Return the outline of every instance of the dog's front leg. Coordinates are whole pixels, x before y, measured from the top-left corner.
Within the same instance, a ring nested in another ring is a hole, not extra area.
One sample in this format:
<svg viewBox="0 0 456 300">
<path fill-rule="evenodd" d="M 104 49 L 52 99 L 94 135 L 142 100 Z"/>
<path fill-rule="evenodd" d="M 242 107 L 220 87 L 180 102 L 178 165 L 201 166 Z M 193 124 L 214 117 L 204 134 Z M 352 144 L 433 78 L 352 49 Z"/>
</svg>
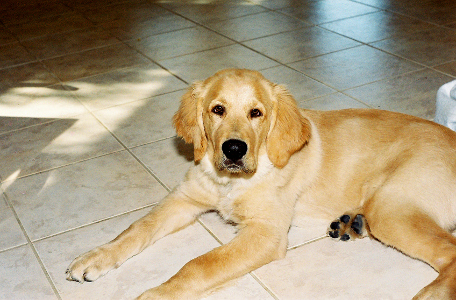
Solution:
<svg viewBox="0 0 456 300">
<path fill-rule="evenodd" d="M 198 215 L 210 208 L 187 197 L 182 193 L 175 191 L 169 195 L 147 215 L 133 223 L 131 226 L 110 242 L 94 249 L 78 257 L 71 263 L 66 272 L 67 276 L 67 280 L 71 280 L 80 282 L 89 281 L 94 281 L 112 269 L 118 267 L 128 259 L 133 256 L 139 253 L 148 246 L 169 233 L 176 231 L 186 226 L 194 221 Z"/>
<path fill-rule="evenodd" d="M 136 299 L 141 300 L 162 299 L 160 300 L 183 299 L 188 300 L 197 299 L 213 288 L 227 281 L 243 275 L 276 259 L 284 257 L 286 252 L 287 238 L 287 229 L 279 231 L 274 225 L 257 223 L 252 223 L 244 227 L 234 239 L 230 242 L 188 262 L 182 269 L 167 281 L 158 287 L 148 290 Z"/>
</svg>

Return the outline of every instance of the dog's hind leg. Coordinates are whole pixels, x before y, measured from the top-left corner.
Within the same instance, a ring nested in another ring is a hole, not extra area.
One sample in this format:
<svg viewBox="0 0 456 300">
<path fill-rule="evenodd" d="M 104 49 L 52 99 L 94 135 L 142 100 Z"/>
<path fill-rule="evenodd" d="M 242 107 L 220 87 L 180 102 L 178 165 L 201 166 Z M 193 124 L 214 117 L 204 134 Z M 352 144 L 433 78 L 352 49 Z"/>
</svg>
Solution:
<svg viewBox="0 0 456 300">
<path fill-rule="evenodd" d="M 414 299 L 436 299 L 443 300 L 456 299 L 456 238 L 452 236 L 449 232 L 440 227 L 430 216 L 412 204 L 398 201 L 395 204 L 390 201 L 381 201 L 382 199 L 374 198 L 365 205 L 364 214 L 369 223 L 370 234 L 375 238 L 387 245 L 391 246 L 412 257 L 423 261 L 427 263 L 439 272 L 439 276 L 430 284 L 424 288 L 416 295 Z"/>
</svg>

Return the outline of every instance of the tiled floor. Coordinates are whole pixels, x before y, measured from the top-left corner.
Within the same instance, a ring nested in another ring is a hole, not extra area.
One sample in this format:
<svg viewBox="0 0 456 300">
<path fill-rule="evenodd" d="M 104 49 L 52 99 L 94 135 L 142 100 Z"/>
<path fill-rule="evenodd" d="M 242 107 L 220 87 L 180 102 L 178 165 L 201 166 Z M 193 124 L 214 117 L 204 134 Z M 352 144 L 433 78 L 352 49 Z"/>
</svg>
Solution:
<svg viewBox="0 0 456 300">
<path fill-rule="evenodd" d="M 402 112 L 433 119 L 436 92 L 439 86 L 456 78 L 456 2 L 452 0 L 320 0 L 179 1 L 125 0 L 37 0 L 31 1 L 1 0 L 0 12 L 0 299 L 129 299 L 167 279 L 190 259 L 230 240 L 235 230 L 213 214 L 204 215 L 194 225 L 162 240 L 94 283 L 79 284 L 65 280 L 64 270 L 75 256 L 113 238 L 134 220 L 143 215 L 180 181 L 191 162 L 191 149 L 175 137 L 170 120 L 186 87 L 191 81 L 204 78 L 224 67 L 237 67 L 261 70 L 272 81 L 287 84 L 303 108 L 334 109 L 353 107 L 372 107 Z M 434 279 L 437 274 L 428 266 L 368 239 L 347 243 L 337 243 L 327 238 L 311 241 L 325 234 L 327 221 L 309 219 L 309 227 L 290 229 L 289 251 L 286 258 L 263 267 L 211 294 L 208 299 L 409 299 L 422 287 Z"/>
</svg>

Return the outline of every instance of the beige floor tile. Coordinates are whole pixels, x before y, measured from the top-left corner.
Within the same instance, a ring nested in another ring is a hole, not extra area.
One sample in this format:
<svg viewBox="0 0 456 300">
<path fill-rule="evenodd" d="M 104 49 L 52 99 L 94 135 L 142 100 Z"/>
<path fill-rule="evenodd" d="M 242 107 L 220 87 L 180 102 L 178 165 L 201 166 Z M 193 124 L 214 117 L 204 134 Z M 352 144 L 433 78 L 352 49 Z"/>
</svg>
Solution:
<svg viewBox="0 0 456 300">
<path fill-rule="evenodd" d="M 428 23 L 415 19 L 385 11 L 381 11 L 373 13 L 359 16 L 321 25 L 322 27 L 364 43 L 369 43 L 392 37 L 406 36 L 417 31 L 428 29 L 432 26 Z"/>
<path fill-rule="evenodd" d="M 16 42 L 15 43 L 11 43 L 4 45 L 0 45 L 0 69 L 13 66 L 27 63 L 36 61 L 36 58 L 31 55 L 23 46 Z"/>
<path fill-rule="evenodd" d="M 385 247 L 378 242 L 366 238 L 352 242 L 336 242 L 327 238 L 287 252 L 286 258 L 272 263 L 253 272 L 281 299 L 392 299 L 410 299 L 423 287 L 436 278 L 437 274 L 433 269 L 424 263 L 410 258 L 393 249 Z"/>
<path fill-rule="evenodd" d="M 54 293 L 37 260 L 29 246 L 27 245 L 10 250 L 4 252 L 0 252 L 0 264 L 2 267 L 2 271 L 0 274 L 0 280 L 1 284 L 0 295 L 0 299 L 27 299 L 48 300 L 58 299 Z"/>
<path fill-rule="evenodd" d="M 357 2 L 362 3 L 368 5 L 386 10 L 390 10 L 392 11 L 399 12 L 404 11 L 404 9 L 408 6 L 410 7 L 414 5 L 417 5 L 418 2 L 412 0 L 394 1 L 394 2 L 378 0 L 357 0 Z M 425 2 L 426 1 L 420 1 L 420 5 Z"/>
<path fill-rule="evenodd" d="M 136 20 L 133 22 L 129 19 L 119 19 L 100 24 L 112 34 L 122 40 L 135 40 L 139 41 L 144 38 L 155 35 L 196 26 L 194 23 L 184 18 L 169 12 L 150 16 L 146 19 L 142 20 Z"/>
<path fill-rule="evenodd" d="M 228 45 L 233 44 L 233 42 L 209 30 L 202 27 L 193 27 L 185 29 L 171 32 L 137 40 L 128 41 L 128 44 L 137 49 L 142 53 L 155 61 L 158 61 L 174 57 Z M 182 43 L 183 40 L 190 41 L 187 43 Z"/>
<path fill-rule="evenodd" d="M 189 168 L 194 164 L 193 159 L 193 146 L 185 143 L 182 139 L 175 137 L 146 145 L 132 149 L 132 152 L 159 178 L 161 182 L 165 184 L 170 191 L 177 186 L 181 182 L 182 182 Z"/>
<path fill-rule="evenodd" d="M 284 8 L 293 4 L 294 1 L 292 0 L 248 0 L 251 2 L 261 6 L 269 9 L 276 10 L 282 8 Z"/>
<path fill-rule="evenodd" d="M 300 1 L 292 2 L 290 6 L 279 11 L 289 14 L 309 23 L 316 24 L 320 24 L 347 18 L 378 11 L 378 9 L 369 6 L 354 2 L 345 0 L 334 0 L 330 1 Z"/>
<path fill-rule="evenodd" d="M 220 289 L 211 293 L 206 297 L 202 298 L 202 300 L 225 300 L 238 299 L 261 300 L 271 300 L 275 299 L 254 279 L 250 275 L 247 275 L 228 283 Z"/>
<path fill-rule="evenodd" d="M 425 0 L 427 1 L 419 2 L 419 4 L 413 1 L 411 6 L 405 6 L 405 14 L 408 14 L 416 18 L 419 18 L 431 22 L 439 24 L 448 24 L 452 23 L 456 21 L 456 14 L 454 13 L 456 9 L 456 3 L 451 0 Z"/>
<path fill-rule="evenodd" d="M 453 80 L 453 78 L 431 70 L 423 70 L 394 78 L 370 84 L 353 89 L 344 92 L 375 108 L 400 112 L 413 115 L 427 119 L 432 120 L 435 114 L 435 108 L 436 92 L 440 86 Z"/>
<path fill-rule="evenodd" d="M 221 243 L 226 244 L 230 242 L 235 237 L 237 233 L 237 229 L 235 224 L 230 224 L 227 222 L 219 215 L 215 212 L 211 212 L 204 214 L 199 218 L 206 228 L 208 228 Z"/>
<path fill-rule="evenodd" d="M 2 26 L 0 26 L 0 45 L 5 45 L 11 43 L 17 42 L 16 38 L 7 30 Z"/>
<path fill-rule="evenodd" d="M 30 23 L 38 21 L 43 18 L 54 17 L 64 14 L 71 13 L 71 9 L 59 1 L 53 1 L 46 0 L 44 1 L 29 1 L 25 2 L 19 1 L 10 2 L 12 6 L 4 10 L 0 10 L 0 18 L 1 22 L 7 26 L 15 24 L 21 24 Z"/>
<path fill-rule="evenodd" d="M 297 29 L 311 25 L 295 18 L 290 17 L 274 12 L 263 12 L 265 13 L 260 13 L 223 21 L 219 21 L 212 23 L 208 23 L 207 26 L 224 35 L 237 41 L 244 41 L 283 32 Z"/>
<path fill-rule="evenodd" d="M 365 3 L 365 4 L 399 13 L 405 15 L 418 19 L 420 19 L 429 22 L 440 24 L 449 24 L 456 21 L 456 15 L 454 14 L 456 3 L 451 0 L 429 0 L 417 1 L 413 0 L 393 1 L 371 0 L 358 0 L 357 2 Z"/>
<path fill-rule="evenodd" d="M 181 97 L 185 91 L 180 91 L 133 102 L 126 104 L 94 112 L 94 114 L 120 141 L 128 147 L 132 147 L 175 136 L 175 131 L 172 125 L 172 118 L 179 107 Z"/>
<path fill-rule="evenodd" d="M 163 198 L 168 193 L 139 163 L 126 152 L 120 152 L 108 155 L 36 175 L 4 183 L 3 187 L 31 240 L 39 239 L 95 222 L 126 212 L 153 204 Z"/>
<path fill-rule="evenodd" d="M 41 59 L 45 59 L 59 56 L 68 55 L 74 53 L 111 45 L 120 42 L 101 27 L 92 27 L 79 30 L 49 35 L 24 41 L 22 43 L 32 54 Z"/>
<path fill-rule="evenodd" d="M 52 85 L 58 82 L 57 78 L 52 75 L 44 66 L 41 62 L 35 62 L 33 63 L 26 64 L 18 66 L 2 69 L 0 69 L 0 91 L 2 94 L 8 92 L 8 89 L 14 88 L 29 87 L 44 87 Z"/>
<path fill-rule="evenodd" d="M 188 82 L 192 82 L 196 80 L 202 80 L 212 75 L 219 70 L 226 68 L 243 68 L 260 70 L 279 65 L 278 63 L 263 56 L 240 45 L 232 45 L 229 46 L 188 55 L 182 56 L 176 58 L 164 60 L 159 62 L 161 64 L 173 73 L 176 74 Z"/>
<path fill-rule="evenodd" d="M 435 69 L 441 71 L 454 77 L 456 77 L 456 61 L 452 61 L 435 67 Z"/>
<path fill-rule="evenodd" d="M 95 2 L 90 0 L 61 0 L 62 3 L 71 8 L 76 10 L 80 10 L 82 11 L 92 9 L 99 7 L 104 7 L 107 9 L 114 5 L 121 3 L 128 2 L 128 3 L 145 2 L 142 0 L 107 0 L 99 1 Z"/>
<path fill-rule="evenodd" d="M 13 212 L 6 202 L 4 195 L 0 195 L 0 232 L 2 232 L 2 237 L 0 240 L 0 252 L 11 248 L 26 244 L 27 241 L 23 233 Z"/>
<path fill-rule="evenodd" d="M 199 23 L 203 23 L 203 24 L 216 21 L 220 21 L 262 12 L 266 11 L 266 9 L 243 0 L 235 1 L 215 1 L 215 3 L 201 3 L 189 4 L 191 3 L 182 4 L 182 1 L 163 1 L 163 6 L 189 19 Z"/>
<path fill-rule="evenodd" d="M 369 106 L 356 100 L 341 93 L 335 93 L 333 94 L 327 95 L 310 100 L 306 101 L 302 101 L 298 102 L 299 106 L 306 109 L 323 110 L 335 110 L 351 108 L 370 108 Z"/>
<path fill-rule="evenodd" d="M 23 117 L 8 117 L 0 116 L 0 135 L 2 135 L 10 132 L 45 123 L 52 122 L 58 120 L 55 118 L 45 118 Z"/>
<path fill-rule="evenodd" d="M 55 5 L 55 3 L 57 3 L 61 4 L 63 2 L 60 0 L 30 0 L 26 2 L 13 0 L 3 0 L 2 3 L 2 7 L 0 7 L 0 10 L 3 14 L 3 11 L 12 10 L 30 9 L 36 7 L 34 6 L 49 5 Z"/>
<path fill-rule="evenodd" d="M 80 78 L 104 73 L 122 68 L 130 67 L 134 65 L 151 63 L 150 61 L 143 56 L 139 54 L 133 49 L 123 44 L 114 44 L 114 45 L 56 58 L 44 60 L 43 62 L 60 80 L 65 81 L 74 80 Z"/>
<path fill-rule="evenodd" d="M 0 159 L 2 162 L 2 167 L 0 170 L 0 175 L 4 180 L 23 176 L 35 173 L 65 165 L 123 149 L 121 146 L 101 124 L 93 117 L 87 114 L 72 118 L 63 119 L 7 133 L 0 135 L 0 142 L 2 145 L 2 151 L 0 151 Z"/>
<path fill-rule="evenodd" d="M 10 25 L 8 29 L 12 31 L 21 41 L 33 38 L 76 30 L 93 26 L 93 23 L 88 20 L 82 15 L 76 12 L 67 13 L 38 19 L 32 22 L 28 22 Z"/>
<path fill-rule="evenodd" d="M 436 27 L 429 30 L 410 34 L 405 37 L 400 38 L 389 39 L 378 42 L 372 44 L 373 46 L 391 53 L 401 56 L 428 66 L 433 66 L 442 64 L 454 60 L 456 56 L 456 35 L 454 30 L 442 27 Z"/>
<path fill-rule="evenodd" d="M 337 89 L 346 89 L 382 79 L 399 75 L 408 72 L 420 69 L 420 66 L 407 61 L 366 46 L 361 46 L 305 60 L 300 62 L 289 64 L 292 67 L 317 80 L 324 82 Z"/>
<path fill-rule="evenodd" d="M 81 12 L 84 16 L 96 24 L 100 24 L 117 20 L 126 21 L 133 23 L 151 18 L 163 14 L 170 13 L 166 10 L 148 1 L 115 1 L 116 3 L 112 3 L 108 8 L 104 5 L 95 5 L 84 7 Z"/>
<path fill-rule="evenodd" d="M 243 44 L 255 50 L 283 63 L 289 63 L 320 55 L 345 49 L 360 45 L 360 43 L 318 27 L 310 27 L 266 37 L 245 42 Z"/>
<path fill-rule="evenodd" d="M 173 91 L 185 89 L 187 85 L 163 69 L 152 63 L 146 63 L 102 74 L 84 78 L 74 81 L 67 82 L 66 85 L 72 92 L 88 109 L 93 111 L 151 97 L 157 95 L 168 93 Z"/>
<path fill-rule="evenodd" d="M 335 90 L 304 75 L 296 71 L 291 69 L 284 66 L 279 66 L 268 69 L 261 71 L 261 72 L 266 78 L 274 83 L 279 84 L 285 85 L 290 92 L 297 101 L 300 101 L 328 94 L 335 92 Z"/>
<path fill-rule="evenodd" d="M 25 82 L 17 83 L 17 87 L 8 87 L 1 96 L 0 106 L 1 116 L 8 117 L 12 117 L 28 119 L 33 118 L 42 118 L 46 119 L 53 118 L 62 118 L 82 114 L 87 112 L 83 105 L 68 91 L 61 85 L 50 85 L 35 83 L 25 80 Z M 30 71 L 23 68 L 19 71 L 29 72 L 33 71 L 33 67 Z M 0 132 L 10 131 L 1 127 Z"/>
</svg>

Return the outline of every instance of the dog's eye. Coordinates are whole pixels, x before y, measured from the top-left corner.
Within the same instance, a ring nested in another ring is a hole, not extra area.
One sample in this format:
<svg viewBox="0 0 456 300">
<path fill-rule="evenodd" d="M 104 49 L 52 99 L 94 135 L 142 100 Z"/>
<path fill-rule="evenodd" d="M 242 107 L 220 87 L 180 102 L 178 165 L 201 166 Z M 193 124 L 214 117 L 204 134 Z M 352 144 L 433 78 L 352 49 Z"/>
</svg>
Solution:
<svg viewBox="0 0 456 300">
<path fill-rule="evenodd" d="M 258 109 L 252 109 L 250 113 L 251 118 L 255 118 L 260 117 L 263 115 L 261 111 Z"/>
<path fill-rule="evenodd" d="M 215 114 L 220 115 L 218 116 L 222 116 L 224 114 L 225 110 L 223 107 L 224 106 L 218 105 L 217 105 L 213 107 L 211 111 Z"/>
</svg>

